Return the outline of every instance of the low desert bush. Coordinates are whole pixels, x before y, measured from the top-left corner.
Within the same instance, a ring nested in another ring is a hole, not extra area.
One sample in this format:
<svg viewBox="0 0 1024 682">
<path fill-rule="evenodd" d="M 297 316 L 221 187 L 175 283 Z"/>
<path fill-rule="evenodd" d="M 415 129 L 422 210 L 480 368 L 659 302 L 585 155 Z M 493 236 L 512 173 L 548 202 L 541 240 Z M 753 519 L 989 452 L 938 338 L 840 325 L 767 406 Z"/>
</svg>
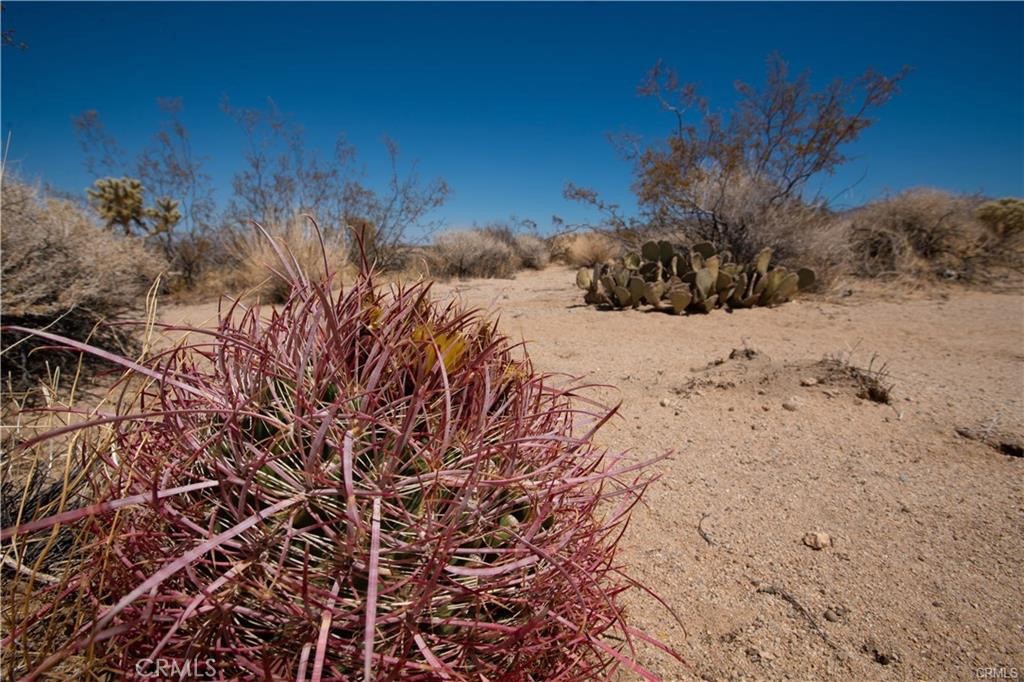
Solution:
<svg viewBox="0 0 1024 682">
<path fill-rule="evenodd" d="M 633 661 L 634 641 L 658 642 L 625 624 L 620 593 L 640 584 L 625 575 L 616 544 L 646 484 L 645 463 L 609 455 L 593 445 L 593 433 L 612 413 L 575 400 L 582 388 L 535 373 L 527 355 L 480 315 L 430 303 L 428 284 L 380 289 L 365 274 L 343 293 L 332 291 L 329 282 L 294 273 L 290 297 L 268 322 L 257 307 L 225 312 L 217 328 L 139 364 L 123 358 L 124 367 L 147 381 L 140 403 L 144 410 L 78 428 L 109 426 L 114 445 L 103 450 L 104 466 L 94 468 L 92 504 L 43 517 L 21 514 L 0 535 L 6 545 L 23 545 L 60 527 L 75 529 L 80 554 L 53 583 L 37 584 L 30 603 L 23 595 L 7 613 L 5 674 L 38 678 L 74 659 L 79 680 L 101 673 L 131 677 L 141 659 L 211 662 L 219 679 L 504 680 L 613 680 L 624 667 L 650 681 L 658 678 Z"/>
<path fill-rule="evenodd" d="M 544 240 L 534 234 L 517 234 L 514 239 L 513 249 L 518 257 L 523 268 L 538 270 L 544 269 L 550 263 L 550 254 L 547 245 Z"/>
<path fill-rule="evenodd" d="M 94 344 L 107 349 L 126 351 L 130 336 L 111 324 L 135 311 L 166 265 L 137 238 L 116 235 L 102 228 L 86 210 L 67 200 L 44 197 L 39 190 L 10 177 L 2 178 L 2 248 L 3 324 L 48 330 L 78 340 L 90 338 Z M 5 330 L 1 342 L 5 381 L 19 390 L 28 388 L 58 367 L 70 368 L 77 361 L 74 354 L 45 350 L 46 344 L 21 333 Z"/>
<path fill-rule="evenodd" d="M 547 243 L 542 239 L 531 233 L 514 231 L 508 224 L 498 223 L 480 229 L 481 232 L 494 237 L 501 241 L 511 248 L 519 262 L 519 267 L 538 270 L 545 268 L 550 261 L 550 254 Z"/>
<path fill-rule="evenodd" d="M 210 269 L 203 275 L 201 289 L 214 294 L 227 294 L 259 299 L 268 303 L 281 303 L 287 298 L 291 284 L 282 271 L 273 246 L 261 230 L 250 226 L 226 229 L 222 237 L 225 262 L 222 266 Z M 279 245 L 287 251 L 304 271 L 323 278 L 325 253 L 330 268 L 335 272 L 340 272 L 346 263 L 350 248 L 343 235 L 333 233 L 324 237 L 324 248 L 322 249 L 317 231 L 308 219 L 296 218 L 279 225 L 269 225 L 264 228 Z"/>
<path fill-rule="evenodd" d="M 999 200 L 989 201 L 979 206 L 975 212 L 976 217 L 980 220 L 1000 239 L 1011 239 L 1024 235 L 1024 200 L 1017 198 L 1004 198 Z"/>
<path fill-rule="evenodd" d="M 613 239 L 604 233 L 596 231 L 573 234 L 565 246 L 564 257 L 567 264 L 576 267 L 592 267 L 597 264 L 604 263 L 617 257 L 621 254 L 621 246 Z"/>
<path fill-rule="evenodd" d="M 502 239 L 485 230 L 472 229 L 450 231 L 439 234 L 435 239 L 430 254 L 431 274 L 437 277 L 479 278 L 510 278 L 520 268 L 521 262 L 514 249 Z"/>
<path fill-rule="evenodd" d="M 1024 273 L 1024 200 L 1016 198 L 1004 198 L 987 202 L 976 208 L 975 215 L 988 231 L 985 247 L 985 251 L 995 266 L 1008 268 Z"/>
<path fill-rule="evenodd" d="M 903 276 L 939 276 L 952 279 L 973 279 L 978 263 L 985 260 L 986 230 L 974 213 L 978 201 L 971 197 L 953 195 L 937 189 L 917 188 L 873 202 L 851 213 L 851 244 L 855 274 L 868 277 Z"/>
</svg>

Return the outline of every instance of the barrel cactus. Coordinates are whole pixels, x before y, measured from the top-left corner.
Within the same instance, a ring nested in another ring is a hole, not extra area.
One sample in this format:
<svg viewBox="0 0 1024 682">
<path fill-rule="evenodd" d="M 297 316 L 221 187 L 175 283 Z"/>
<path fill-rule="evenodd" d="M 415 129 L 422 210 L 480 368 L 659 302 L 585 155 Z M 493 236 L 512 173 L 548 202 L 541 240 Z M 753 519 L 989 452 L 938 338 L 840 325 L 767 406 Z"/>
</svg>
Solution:
<svg viewBox="0 0 1024 682">
<path fill-rule="evenodd" d="M 579 406 L 572 396 L 581 388 L 536 372 L 526 354 L 480 315 L 431 302 L 428 284 L 381 289 L 365 274 L 340 294 L 326 281 L 310 281 L 282 256 L 294 290 L 277 310 L 229 308 L 213 330 L 193 330 L 189 339 L 143 363 L 109 357 L 144 382 L 135 412 L 104 417 L 68 428 L 112 428 L 112 443 L 92 475 L 89 505 L 39 518 L 19 518 L 2 536 L 17 547 L 60 526 L 76 528 L 75 557 L 53 583 L 37 586 L 31 605 L 6 625 L 7 675 L 40 679 L 67 665 L 79 680 L 104 671 L 130 679 L 141 660 L 213 665 L 216 679 L 313 680 L 613 680 L 623 667 L 647 680 L 658 679 L 631 658 L 631 640 L 656 641 L 626 624 L 619 594 L 634 585 L 615 558 L 618 538 L 647 481 L 643 463 L 605 453 L 590 439 L 611 412 Z M 51 340 L 90 353 L 85 345 L 51 336 Z M 78 594 L 75 613 L 56 607 Z M 28 644 L 45 631 L 46 646 Z"/>
</svg>

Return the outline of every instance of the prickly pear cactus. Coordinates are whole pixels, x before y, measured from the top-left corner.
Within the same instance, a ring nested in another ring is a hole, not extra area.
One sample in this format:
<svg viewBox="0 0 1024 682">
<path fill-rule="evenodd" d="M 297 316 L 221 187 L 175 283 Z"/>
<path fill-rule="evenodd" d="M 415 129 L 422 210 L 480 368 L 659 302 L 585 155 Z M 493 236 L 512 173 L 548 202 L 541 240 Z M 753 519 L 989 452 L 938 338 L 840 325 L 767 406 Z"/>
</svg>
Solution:
<svg viewBox="0 0 1024 682">
<path fill-rule="evenodd" d="M 708 313 L 717 308 L 737 309 L 758 306 L 774 307 L 790 300 L 798 293 L 814 286 L 815 274 L 810 269 L 800 268 L 794 271 L 771 265 L 772 249 L 765 248 L 749 263 L 736 262 L 729 251 L 717 251 L 711 243 L 703 242 L 687 247 L 678 247 L 665 240 L 642 243 L 639 253 L 629 252 L 617 262 L 597 265 L 592 269 L 580 269 L 576 275 L 576 285 L 584 291 L 584 302 L 590 305 L 619 308 L 637 308 L 647 306 L 675 314 L 690 312 Z"/>
</svg>

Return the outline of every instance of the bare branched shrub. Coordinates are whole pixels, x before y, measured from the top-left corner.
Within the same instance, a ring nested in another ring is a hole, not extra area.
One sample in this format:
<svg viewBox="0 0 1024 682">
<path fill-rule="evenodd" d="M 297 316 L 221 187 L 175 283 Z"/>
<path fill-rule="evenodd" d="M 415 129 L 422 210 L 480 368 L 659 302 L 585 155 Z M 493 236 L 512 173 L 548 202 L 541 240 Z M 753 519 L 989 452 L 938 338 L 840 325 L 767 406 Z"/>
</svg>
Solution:
<svg viewBox="0 0 1024 682">
<path fill-rule="evenodd" d="M 792 76 L 786 63 L 776 54 L 768 59 L 766 81 L 762 87 L 737 82 L 738 101 L 730 111 L 714 111 L 693 85 L 681 82 L 675 71 L 656 64 L 640 87 L 640 94 L 656 98 L 673 119 L 673 129 L 661 143 L 650 145 L 631 135 L 620 140 L 621 153 L 634 164 L 634 189 L 640 210 L 639 218 L 622 217 L 616 205 L 603 202 L 593 190 L 568 185 L 566 197 L 592 205 L 616 231 L 637 227 L 672 236 L 677 243 L 711 242 L 719 250 L 730 250 L 739 261 L 749 261 L 765 245 L 781 251 L 787 246 L 776 241 L 782 230 L 775 226 L 799 216 L 799 223 L 812 231 L 825 222 L 827 204 L 807 191 L 812 178 L 828 174 L 848 160 L 842 150 L 873 122 L 869 114 L 894 96 L 907 70 L 888 76 L 869 70 L 852 80 L 835 79 L 821 89 L 814 89 L 808 71 Z"/>
<path fill-rule="evenodd" d="M 207 271 L 203 278 L 202 289 L 213 293 L 237 295 L 247 298 L 258 298 L 265 303 L 279 303 L 286 299 L 290 291 L 290 283 L 283 275 L 278 259 L 270 243 L 260 231 L 251 226 L 228 229 L 223 236 L 227 262 L 223 266 Z M 341 273 L 347 262 L 348 246 L 342 234 L 333 231 L 324 235 L 324 250 L 322 251 L 316 231 L 307 219 L 297 218 L 282 225 L 263 226 L 279 244 L 287 249 L 303 269 L 312 276 L 323 275 L 325 253 L 332 271 Z"/>
<path fill-rule="evenodd" d="M 486 231 L 474 229 L 443 232 L 436 237 L 431 252 L 431 271 L 435 276 L 466 278 L 476 277 L 487 278 L 510 278 L 521 267 L 521 262 L 513 249 L 501 239 Z"/>
<path fill-rule="evenodd" d="M 415 161 L 403 169 L 398 143 L 388 137 L 383 140 L 389 162 L 386 178 L 379 189 L 370 188 L 363 180 L 356 166 L 356 149 L 338 134 L 332 155 L 322 157 L 307 147 L 303 129 L 269 99 L 267 110 L 234 108 L 226 99 L 221 107 L 240 127 L 246 138 L 245 166 L 232 178 L 233 194 L 229 207 L 230 216 L 238 220 L 254 220 L 284 224 L 303 212 L 316 215 L 327 235 L 337 232 L 350 241 L 350 253 L 357 251 L 351 230 L 359 229 L 363 238 L 361 252 L 380 269 L 399 269 L 410 228 L 417 227 L 427 234 L 439 226 L 428 215 L 447 200 L 452 190 L 443 179 L 425 180 L 419 176 Z"/>
<path fill-rule="evenodd" d="M 572 235 L 565 246 L 564 257 L 567 264 L 576 267 L 591 267 L 599 263 L 603 263 L 615 258 L 621 254 L 621 248 L 618 242 L 602 232 L 596 231 L 590 231 Z"/>
<path fill-rule="evenodd" d="M 3 323 L 52 331 L 76 339 L 92 338 L 92 344 L 115 350 L 124 350 L 129 341 L 127 334 L 103 323 L 115 321 L 134 311 L 165 267 L 165 262 L 135 238 L 118 236 L 98 226 L 89 214 L 71 202 L 42 196 L 38 190 L 9 177 L 4 177 L 2 192 L 2 245 Z M 5 332 L 2 339 L 4 374 L 16 387 L 30 387 L 47 374 L 47 362 L 52 368 L 73 365 L 76 356 L 42 350 L 48 344 L 11 332 Z"/>
</svg>

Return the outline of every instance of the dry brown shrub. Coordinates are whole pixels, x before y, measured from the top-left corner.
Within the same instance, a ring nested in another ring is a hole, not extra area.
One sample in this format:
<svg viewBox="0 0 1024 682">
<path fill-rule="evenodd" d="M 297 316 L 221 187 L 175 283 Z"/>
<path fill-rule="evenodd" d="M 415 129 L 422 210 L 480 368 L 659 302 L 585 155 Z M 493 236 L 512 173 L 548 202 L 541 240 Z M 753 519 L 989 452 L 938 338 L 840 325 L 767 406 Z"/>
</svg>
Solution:
<svg viewBox="0 0 1024 682">
<path fill-rule="evenodd" d="M 136 238 L 119 236 L 99 227 L 84 209 L 67 200 L 46 197 L 36 188 L 4 176 L 2 192 L 2 228 L 0 238 L 2 248 L 3 324 L 40 329 L 122 352 L 131 344 L 126 331 L 102 323 L 114 322 L 135 312 L 149 289 L 165 268 L 165 262 Z M 45 350 L 46 342 L 10 330 L 2 335 L 4 378 L 19 390 L 30 387 L 57 367 L 71 368 L 76 360 L 74 354 Z"/>
<path fill-rule="evenodd" d="M 960 196 L 929 188 L 915 188 L 871 203 L 851 213 L 851 242 L 854 274 L 867 277 L 940 277 L 948 279 L 974 280 L 983 274 L 981 270 L 997 255 L 990 250 L 992 234 L 974 214 L 979 201 L 976 197 Z"/>
<path fill-rule="evenodd" d="M 485 278 L 510 278 L 521 266 L 521 262 L 514 249 L 497 236 L 485 230 L 472 229 L 443 232 L 437 236 L 430 252 L 430 271 L 433 276 L 445 278 L 451 277 L 464 278 L 478 277 Z"/>
<path fill-rule="evenodd" d="M 609 236 L 601 232 L 595 231 L 574 234 L 566 247 L 564 256 L 566 264 L 577 267 L 590 267 L 613 259 L 621 255 L 621 246 Z"/>
<path fill-rule="evenodd" d="M 224 247 L 227 262 L 223 266 L 204 273 L 200 289 L 213 294 L 225 294 L 275 303 L 284 302 L 291 287 L 280 274 L 282 265 L 265 235 L 254 227 L 230 229 L 224 236 Z M 303 271 L 312 277 L 324 274 L 324 252 L 332 271 L 340 273 L 345 269 L 349 247 L 342 234 L 328 233 L 323 236 L 325 250 L 321 252 L 320 239 L 312 223 L 307 219 L 298 217 L 279 225 L 264 226 L 268 233 L 293 256 Z"/>
<path fill-rule="evenodd" d="M 547 245 L 544 240 L 532 234 L 520 234 L 515 237 L 513 248 L 519 258 L 523 268 L 538 270 L 544 269 L 550 263 L 550 255 Z"/>
<path fill-rule="evenodd" d="M 1024 200 L 1010 197 L 987 202 L 977 207 L 975 217 L 988 229 L 985 250 L 994 265 L 1008 268 L 1024 273 Z"/>
<path fill-rule="evenodd" d="M 533 234 L 526 232 L 517 231 L 507 223 L 494 223 L 478 230 L 486 234 L 496 238 L 510 247 L 519 261 L 519 267 L 523 268 L 540 270 L 547 266 L 551 258 L 547 242 Z"/>
</svg>

